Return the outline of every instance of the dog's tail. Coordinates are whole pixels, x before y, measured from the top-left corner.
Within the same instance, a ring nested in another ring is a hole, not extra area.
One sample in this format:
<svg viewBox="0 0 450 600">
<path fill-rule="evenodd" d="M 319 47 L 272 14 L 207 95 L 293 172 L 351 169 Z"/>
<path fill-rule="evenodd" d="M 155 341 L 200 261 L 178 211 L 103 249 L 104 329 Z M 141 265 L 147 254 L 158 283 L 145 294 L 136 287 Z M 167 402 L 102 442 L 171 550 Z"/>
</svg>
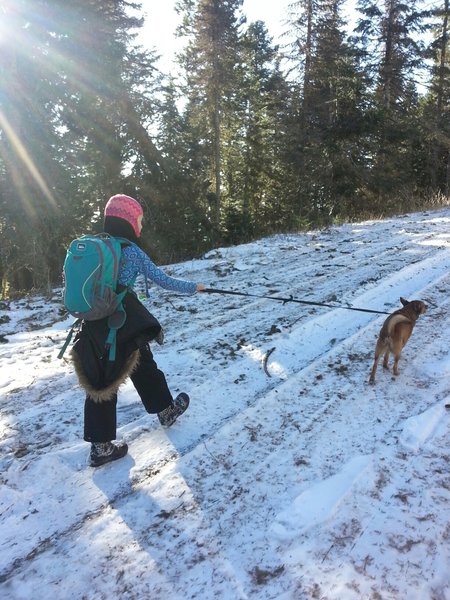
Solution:
<svg viewBox="0 0 450 600">
<path fill-rule="evenodd" d="M 385 335 L 386 338 L 390 337 L 396 325 L 403 322 L 411 323 L 411 319 L 402 314 L 393 314 L 388 320 Z"/>
</svg>

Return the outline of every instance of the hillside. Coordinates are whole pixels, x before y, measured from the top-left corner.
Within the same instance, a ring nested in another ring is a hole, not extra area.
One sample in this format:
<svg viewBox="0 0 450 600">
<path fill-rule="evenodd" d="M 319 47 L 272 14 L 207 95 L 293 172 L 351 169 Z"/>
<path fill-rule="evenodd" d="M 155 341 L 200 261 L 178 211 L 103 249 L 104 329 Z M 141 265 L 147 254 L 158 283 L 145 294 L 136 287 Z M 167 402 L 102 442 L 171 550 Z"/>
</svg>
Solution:
<svg viewBox="0 0 450 600">
<path fill-rule="evenodd" d="M 191 395 L 191 407 L 170 430 L 162 430 L 154 416 L 146 414 L 130 382 L 121 389 L 118 412 L 119 432 L 130 448 L 128 457 L 95 470 L 87 466 L 88 446 L 82 439 L 83 397 L 69 362 L 55 358 L 73 319 L 60 316 L 60 290 L 53 299 L 31 298 L 0 305 L 0 451 L 0 595 L 4 600 L 147 598 L 152 600 L 221 599 L 450 600 L 450 411 L 446 408 L 450 394 L 450 209 L 332 228 L 319 232 L 271 237 L 246 245 L 212 251 L 201 259 L 165 267 L 168 273 L 217 288 L 390 312 L 400 307 L 399 297 L 424 300 L 428 305 L 402 355 L 398 378 L 379 368 L 375 387 L 368 384 L 376 338 L 385 315 L 249 297 L 206 294 L 184 297 L 153 287 L 147 305 L 164 326 L 166 345 L 152 348 L 173 392 L 186 391 Z"/>
</svg>

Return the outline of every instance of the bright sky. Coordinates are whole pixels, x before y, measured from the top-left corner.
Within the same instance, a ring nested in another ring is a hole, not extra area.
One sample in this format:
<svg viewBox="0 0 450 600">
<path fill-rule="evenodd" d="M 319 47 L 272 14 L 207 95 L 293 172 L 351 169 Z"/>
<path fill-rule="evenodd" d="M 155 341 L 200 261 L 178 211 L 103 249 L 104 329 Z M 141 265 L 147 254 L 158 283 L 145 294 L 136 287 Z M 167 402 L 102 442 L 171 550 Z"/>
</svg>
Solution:
<svg viewBox="0 0 450 600">
<path fill-rule="evenodd" d="M 174 39 L 174 32 L 179 22 L 179 18 L 174 9 L 175 0 L 141 0 L 142 7 L 146 21 L 142 33 L 142 43 L 150 49 L 154 49 L 169 60 L 180 42 Z M 264 21 L 268 29 L 270 35 L 276 38 L 284 31 L 283 23 L 288 5 L 292 0 L 257 0 L 244 0 L 242 10 L 249 22 L 259 20 Z"/>
</svg>

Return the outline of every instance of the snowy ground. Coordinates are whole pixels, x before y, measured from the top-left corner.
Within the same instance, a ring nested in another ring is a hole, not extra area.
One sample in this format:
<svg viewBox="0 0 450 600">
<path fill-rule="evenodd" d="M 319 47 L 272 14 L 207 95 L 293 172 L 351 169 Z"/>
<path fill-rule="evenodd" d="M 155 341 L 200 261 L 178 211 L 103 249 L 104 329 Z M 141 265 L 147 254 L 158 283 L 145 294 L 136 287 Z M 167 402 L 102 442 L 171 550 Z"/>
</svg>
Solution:
<svg viewBox="0 0 450 600">
<path fill-rule="evenodd" d="M 153 600 L 220 599 L 450 600 L 450 411 L 446 407 L 450 399 L 450 209 L 333 228 L 322 232 L 271 237 L 249 245 L 212 251 L 202 259 L 167 267 L 169 273 L 221 288 L 386 311 L 400 309 L 399 296 L 430 303 L 403 352 L 398 379 L 379 367 L 375 387 L 367 384 L 377 335 L 385 316 L 367 313 L 221 295 L 177 296 L 153 287 L 148 305 L 165 327 L 166 345 L 153 349 L 174 393 L 184 389 L 191 395 L 191 409 L 169 430 L 162 430 L 154 416 L 146 414 L 130 383 L 122 388 L 118 412 L 119 432 L 131 447 L 127 458 L 95 470 L 87 466 L 88 445 L 82 439 L 83 398 L 69 363 L 55 358 L 72 320 L 61 316 L 58 292 L 51 302 L 41 297 L 0 305 L 0 469 L 0 598 L 5 599 L 149 599 Z"/>
</svg>

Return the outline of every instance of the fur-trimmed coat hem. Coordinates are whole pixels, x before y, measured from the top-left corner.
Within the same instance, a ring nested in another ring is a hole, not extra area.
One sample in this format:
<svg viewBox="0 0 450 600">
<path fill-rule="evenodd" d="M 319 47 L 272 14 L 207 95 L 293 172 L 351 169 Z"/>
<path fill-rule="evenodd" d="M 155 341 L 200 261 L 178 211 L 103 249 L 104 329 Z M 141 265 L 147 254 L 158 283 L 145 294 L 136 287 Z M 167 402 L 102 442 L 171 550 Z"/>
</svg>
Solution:
<svg viewBox="0 0 450 600">
<path fill-rule="evenodd" d="M 139 364 L 140 354 L 139 350 L 136 350 L 129 355 L 116 379 L 104 388 L 98 389 L 93 386 L 84 372 L 81 360 L 77 353 L 72 348 L 71 356 L 79 383 L 93 401 L 98 403 L 111 401 L 118 392 L 120 386 L 124 384 L 130 375 L 132 374 Z"/>
</svg>

